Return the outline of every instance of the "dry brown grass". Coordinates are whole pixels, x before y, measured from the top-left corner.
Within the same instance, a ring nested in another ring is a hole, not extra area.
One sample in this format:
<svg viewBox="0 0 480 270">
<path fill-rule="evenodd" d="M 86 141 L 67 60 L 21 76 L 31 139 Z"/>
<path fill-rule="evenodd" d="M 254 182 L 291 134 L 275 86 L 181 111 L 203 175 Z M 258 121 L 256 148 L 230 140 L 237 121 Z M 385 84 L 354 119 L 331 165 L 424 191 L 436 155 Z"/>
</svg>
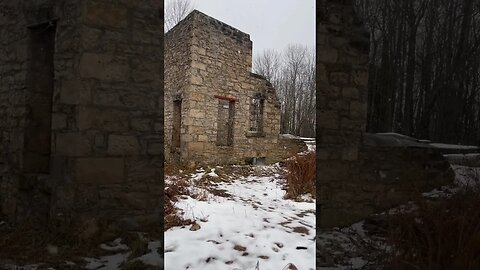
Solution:
<svg viewBox="0 0 480 270">
<path fill-rule="evenodd" d="M 190 224 L 193 222 L 190 220 L 185 220 L 177 215 L 177 209 L 175 208 L 175 204 L 178 200 L 178 196 L 183 195 L 189 195 L 188 187 L 188 183 L 184 180 L 180 179 L 176 179 L 171 183 L 165 186 L 164 201 L 164 231 L 165 231 L 172 227 L 177 226 L 181 226 Z"/>
<path fill-rule="evenodd" d="M 286 194 L 286 198 L 294 199 L 301 195 L 310 193 L 314 199 L 316 196 L 316 157 L 315 152 L 310 152 L 304 155 L 298 155 L 291 159 L 286 162 L 287 169 L 288 171 L 286 180 L 287 180 L 286 186 L 287 186 Z"/>
<path fill-rule="evenodd" d="M 391 217 L 389 224 L 388 242 L 393 248 L 386 264 L 386 269 L 400 270 L 420 269 L 424 270 L 443 269 L 451 269 L 476 270 L 480 269 L 480 193 L 469 191 L 453 195 L 451 198 L 439 200 L 434 202 L 428 201 L 419 202 L 419 209 L 413 213 L 401 213 Z"/>
</svg>

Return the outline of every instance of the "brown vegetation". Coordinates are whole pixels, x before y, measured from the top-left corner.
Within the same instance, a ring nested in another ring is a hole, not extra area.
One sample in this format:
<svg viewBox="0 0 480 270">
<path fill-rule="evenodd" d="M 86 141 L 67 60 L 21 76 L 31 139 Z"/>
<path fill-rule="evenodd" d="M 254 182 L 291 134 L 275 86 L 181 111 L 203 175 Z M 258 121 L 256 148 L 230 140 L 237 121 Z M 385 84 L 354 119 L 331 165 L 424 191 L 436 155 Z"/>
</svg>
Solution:
<svg viewBox="0 0 480 270">
<path fill-rule="evenodd" d="M 297 155 L 291 159 L 286 162 L 288 172 L 286 180 L 287 180 L 286 198 L 296 198 L 301 195 L 310 193 L 314 199 L 316 196 L 316 156 L 315 152 L 310 152 L 304 155 Z"/>
<path fill-rule="evenodd" d="M 174 205 L 176 201 L 178 201 L 177 197 L 181 195 L 189 195 L 189 192 L 187 188 L 188 184 L 186 181 L 179 179 L 175 179 L 172 183 L 165 185 L 164 202 L 164 231 L 165 231 L 172 227 L 177 226 L 187 225 L 193 222 L 190 220 L 185 220 L 181 218 L 181 217 L 177 215 L 177 210 Z"/>
<path fill-rule="evenodd" d="M 390 257 L 386 269 L 422 269 L 426 270 L 433 269 L 480 269 L 480 207 L 480 194 L 470 191 L 465 191 L 446 199 L 437 201 L 427 201 L 419 202 L 419 209 L 411 213 L 400 213 L 391 217 L 387 240 L 393 248 L 390 252 Z"/>
</svg>

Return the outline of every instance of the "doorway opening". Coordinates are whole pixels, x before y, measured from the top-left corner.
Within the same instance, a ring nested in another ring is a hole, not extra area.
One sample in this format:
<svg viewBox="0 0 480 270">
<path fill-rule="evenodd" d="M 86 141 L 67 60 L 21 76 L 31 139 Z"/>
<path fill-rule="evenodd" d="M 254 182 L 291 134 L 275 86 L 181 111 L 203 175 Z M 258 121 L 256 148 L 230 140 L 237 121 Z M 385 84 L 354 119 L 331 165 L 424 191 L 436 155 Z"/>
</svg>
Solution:
<svg viewBox="0 0 480 270">
<path fill-rule="evenodd" d="M 27 80 L 26 105 L 28 114 L 24 138 L 23 167 L 23 171 L 27 173 L 49 173 L 51 149 L 51 134 L 52 104 L 54 84 L 54 59 L 55 41 L 56 25 L 55 21 L 48 21 L 46 22 L 29 27 L 29 62 Z"/>
<path fill-rule="evenodd" d="M 233 146 L 233 132 L 235 108 L 235 101 L 226 100 L 222 99 L 219 99 L 218 107 L 217 128 L 217 145 L 222 146 Z"/>
<path fill-rule="evenodd" d="M 181 113 L 182 109 L 182 99 L 178 99 L 173 101 L 173 117 L 172 138 L 172 152 L 179 151 L 179 150 L 181 143 L 181 127 L 182 117 Z"/>
</svg>

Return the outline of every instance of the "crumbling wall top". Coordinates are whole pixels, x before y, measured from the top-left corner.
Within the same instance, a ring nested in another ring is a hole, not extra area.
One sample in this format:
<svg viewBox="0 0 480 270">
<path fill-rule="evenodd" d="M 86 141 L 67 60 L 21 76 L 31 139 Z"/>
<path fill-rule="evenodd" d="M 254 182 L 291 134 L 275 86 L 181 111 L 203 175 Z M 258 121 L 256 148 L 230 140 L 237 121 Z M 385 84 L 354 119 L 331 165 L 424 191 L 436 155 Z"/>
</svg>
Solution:
<svg viewBox="0 0 480 270">
<path fill-rule="evenodd" d="M 252 47 L 252 42 L 250 39 L 250 35 L 235 28 L 227 24 L 205 14 L 197 10 L 194 10 L 189 14 L 181 21 L 166 33 L 166 37 L 167 37 L 176 31 L 174 30 L 182 27 L 182 25 L 188 24 L 192 21 L 200 21 L 205 22 L 226 36 L 230 37 L 239 43 L 247 46 Z"/>
</svg>

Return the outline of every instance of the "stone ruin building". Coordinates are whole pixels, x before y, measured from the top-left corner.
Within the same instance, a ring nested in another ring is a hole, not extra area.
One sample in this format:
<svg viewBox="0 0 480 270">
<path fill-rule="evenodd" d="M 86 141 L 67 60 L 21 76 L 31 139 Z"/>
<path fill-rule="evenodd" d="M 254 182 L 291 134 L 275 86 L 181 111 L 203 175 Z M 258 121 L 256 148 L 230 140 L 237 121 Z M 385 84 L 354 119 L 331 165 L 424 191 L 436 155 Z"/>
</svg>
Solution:
<svg viewBox="0 0 480 270">
<path fill-rule="evenodd" d="M 30 218 L 62 224 L 99 218 L 132 227 L 151 222 L 160 222 L 163 168 L 163 74 L 162 70 L 163 54 L 162 4 L 158 1 L 57 0 L 0 1 L 0 219 L 18 222 Z"/>
<path fill-rule="evenodd" d="M 320 193 L 317 208 L 319 215 L 319 228 L 349 225 L 362 219 L 373 213 L 378 213 L 416 198 L 419 194 L 453 181 L 453 174 L 448 163 L 437 149 L 401 136 L 365 133 L 367 105 L 368 63 L 369 38 L 355 14 L 353 0 L 321 0 L 317 7 L 317 121 L 317 185 Z"/>
<path fill-rule="evenodd" d="M 303 144 L 279 136 L 280 130 L 280 104 L 273 87 L 265 78 L 252 72 L 252 42 L 249 35 L 194 9 L 188 16 L 165 34 L 165 159 L 170 162 L 180 161 L 184 162 L 225 164 L 261 162 L 272 163 L 302 148 Z"/>
</svg>

